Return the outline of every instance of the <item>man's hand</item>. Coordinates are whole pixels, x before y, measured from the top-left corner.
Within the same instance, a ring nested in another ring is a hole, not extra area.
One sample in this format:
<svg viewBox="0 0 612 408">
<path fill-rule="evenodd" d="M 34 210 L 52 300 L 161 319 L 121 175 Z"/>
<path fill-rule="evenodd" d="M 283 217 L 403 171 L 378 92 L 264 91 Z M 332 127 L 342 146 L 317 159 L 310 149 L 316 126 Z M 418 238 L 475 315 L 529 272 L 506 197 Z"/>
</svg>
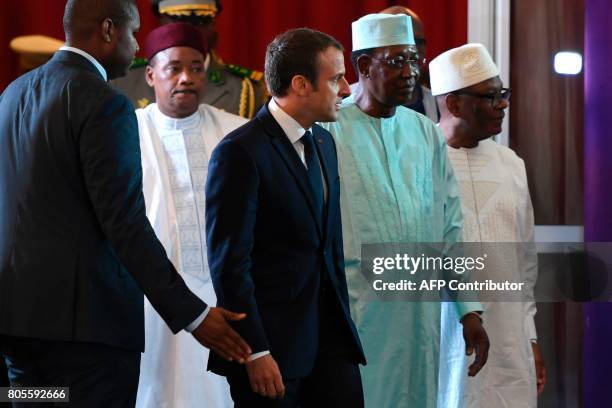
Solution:
<svg viewBox="0 0 612 408">
<path fill-rule="evenodd" d="M 195 338 L 203 345 L 213 350 L 229 361 L 237 361 L 243 364 L 252 353 L 250 347 L 242 338 L 227 322 L 228 320 L 237 321 L 245 318 L 247 314 L 241 313 L 234 313 L 219 307 L 211 307 L 209 313 L 203 321 L 192 333 Z"/>
<path fill-rule="evenodd" d="M 537 389 L 538 395 L 541 395 L 544 390 L 546 382 L 546 369 L 539 345 L 537 343 L 531 342 L 535 364 L 536 375 L 537 381 Z"/>
<path fill-rule="evenodd" d="M 490 346 L 488 336 L 483 326 L 480 317 L 473 313 L 468 313 L 463 317 L 461 321 L 463 325 L 463 335 L 466 346 L 466 355 L 471 356 L 476 349 L 476 356 L 474 362 L 469 367 L 468 375 L 473 377 L 478 373 L 485 364 L 487 360 L 489 347 Z"/>
<path fill-rule="evenodd" d="M 276 362 L 270 354 L 268 354 L 246 363 L 246 368 L 247 372 L 253 392 L 263 396 L 275 399 L 276 398 L 284 398 L 285 389 L 280 371 Z"/>
</svg>

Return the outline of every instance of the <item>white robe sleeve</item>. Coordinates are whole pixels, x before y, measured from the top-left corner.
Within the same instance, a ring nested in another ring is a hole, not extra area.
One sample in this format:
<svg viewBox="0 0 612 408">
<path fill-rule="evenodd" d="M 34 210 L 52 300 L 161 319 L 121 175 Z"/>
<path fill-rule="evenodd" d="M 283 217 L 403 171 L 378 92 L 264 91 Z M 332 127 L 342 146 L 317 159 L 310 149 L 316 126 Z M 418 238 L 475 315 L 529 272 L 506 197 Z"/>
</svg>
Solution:
<svg viewBox="0 0 612 408">
<path fill-rule="evenodd" d="M 524 163 L 521 159 L 517 158 L 516 178 L 518 191 L 517 196 L 521 201 L 521 206 L 519 209 L 519 230 L 522 246 L 521 256 L 519 259 L 519 267 L 527 289 L 528 299 L 524 303 L 524 323 L 525 331 L 529 339 L 534 341 L 538 339 L 534 321 L 534 317 L 537 311 L 534 296 L 534 289 L 537 279 L 538 270 L 537 259 L 537 252 L 535 244 L 534 229 L 534 212 L 529 192 L 525 167 Z"/>
</svg>

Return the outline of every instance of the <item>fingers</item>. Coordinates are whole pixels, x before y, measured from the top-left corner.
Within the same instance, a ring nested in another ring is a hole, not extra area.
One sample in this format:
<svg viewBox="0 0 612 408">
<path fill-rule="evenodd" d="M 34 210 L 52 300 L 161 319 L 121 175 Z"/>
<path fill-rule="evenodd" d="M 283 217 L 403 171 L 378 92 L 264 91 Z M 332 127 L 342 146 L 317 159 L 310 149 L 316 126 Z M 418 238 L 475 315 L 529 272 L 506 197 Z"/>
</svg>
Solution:
<svg viewBox="0 0 612 408">
<path fill-rule="evenodd" d="M 244 339 L 234 330 L 230 326 L 226 324 L 227 328 L 227 339 L 237 351 L 246 354 L 246 358 L 252 354 L 251 349 Z"/>
<path fill-rule="evenodd" d="M 537 378 L 537 390 L 538 396 L 542 394 L 544 390 L 546 382 L 546 369 L 540 348 L 538 343 L 532 342 L 532 348 L 535 365 L 536 374 Z"/>
<path fill-rule="evenodd" d="M 474 352 L 474 348 L 476 347 L 475 340 L 475 333 L 468 331 L 466 334 L 464 330 L 464 337 L 466 348 L 465 352 L 467 356 L 471 356 Z"/>
<path fill-rule="evenodd" d="M 223 308 L 218 307 L 218 309 L 226 320 L 237 321 L 242 320 L 247 317 L 245 313 L 239 313 L 231 312 Z"/>
<path fill-rule="evenodd" d="M 543 365 L 539 373 L 538 373 L 537 384 L 537 388 L 538 396 L 542 394 L 545 388 L 546 382 L 546 369 Z"/>
<path fill-rule="evenodd" d="M 215 342 L 217 347 L 222 347 L 226 353 L 229 353 L 235 355 L 235 359 L 247 359 L 252 354 L 249 346 L 236 331 L 229 326 L 224 320 L 221 324 L 222 328 L 219 332 Z"/>
<path fill-rule="evenodd" d="M 284 384 L 280 375 L 274 380 L 274 387 L 275 387 L 278 398 L 283 398 L 285 394 L 285 389 Z"/>
<path fill-rule="evenodd" d="M 224 351 L 224 349 L 212 347 L 213 346 L 208 346 L 208 348 L 212 349 L 224 359 L 230 361 L 235 361 L 233 360 L 240 361 L 234 355 L 228 354 Z"/>
<path fill-rule="evenodd" d="M 483 365 L 480 361 L 479 362 L 478 356 L 473 363 L 469 366 L 468 375 L 468 376 L 473 377 L 482 369 Z"/>
<path fill-rule="evenodd" d="M 277 398 L 284 398 L 285 389 L 279 367 L 274 360 L 269 354 L 247 363 L 246 368 L 252 391 L 264 397 L 276 399 Z"/>
<path fill-rule="evenodd" d="M 210 348 L 221 355 L 223 357 L 231 361 L 237 361 L 242 364 L 248 359 L 251 354 L 250 348 L 242 338 L 228 325 L 224 323 L 227 327 L 218 335 L 210 338 Z"/>
<path fill-rule="evenodd" d="M 474 347 L 473 343 L 470 338 L 470 340 L 468 341 L 466 341 L 466 354 L 467 356 L 471 356 L 472 355 L 474 351 Z"/>
<path fill-rule="evenodd" d="M 255 393 L 260 395 L 265 396 L 266 391 L 265 387 L 265 383 L 259 378 L 249 376 L 249 381 L 251 386 L 251 390 Z"/>
<path fill-rule="evenodd" d="M 471 376 L 475 376 L 482 368 L 486 363 L 488 358 L 488 354 L 489 344 L 487 337 L 480 337 L 476 347 L 476 354 L 475 361 L 470 365 L 468 375 Z"/>
<path fill-rule="evenodd" d="M 222 308 L 216 308 L 220 313 L 221 318 L 221 323 L 225 331 L 226 337 L 227 335 L 227 340 L 233 343 L 233 347 L 243 350 L 247 358 L 252 352 L 249 346 L 239 334 L 228 324 L 227 325 L 227 320 L 238 321 L 246 318 L 246 313 L 234 313 Z"/>
<path fill-rule="evenodd" d="M 193 333 L 197 340 L 205 346 L 215 351 L 222 357 L 228 360 L 243 363 L 247 360 L 252 353 L 250 347 L 242 338 L 226 321 L 223 312 L 216 308 L 212 308 L 202 323 Z"/>
<path fill-rule="evenodd" d="M 275 374 L 269 373 L 268 375 L 262 378 L 257 379 L 255 383 L 251 385 L 254 392 L 262 396 L 274 399 L 279 398 L 283 398 L 285 390 L 280 374 Z"/>
</svg>

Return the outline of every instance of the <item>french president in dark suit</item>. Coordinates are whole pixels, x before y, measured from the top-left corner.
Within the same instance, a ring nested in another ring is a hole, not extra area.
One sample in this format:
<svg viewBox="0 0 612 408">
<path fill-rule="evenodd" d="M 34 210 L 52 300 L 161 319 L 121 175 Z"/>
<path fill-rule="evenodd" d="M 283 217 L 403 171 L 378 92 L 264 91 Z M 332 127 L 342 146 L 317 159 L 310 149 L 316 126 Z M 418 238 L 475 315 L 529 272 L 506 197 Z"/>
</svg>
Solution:
<svg viewBox="0 0 612 408">
<path fill-rule="evenodd" d="M 331 135 L 314 122 L 335 120 L 340 101 L 351 92 L 346 81 L 342 46 L 329 35 L 309 29 L 294 29 L 280 35 L 268 46 L 265 67 L 266 80 L 273 99 L 248 123 L 226 136 L 212 154 L 206 188 L 206 224 L 210 269 L 219 305 L 245 311 L 248 317 L 232 325 L 252 348 L 254 353 L 244 367 L 227 362 L 212 354 L 208 365 L 212 371 L 227 376 L 236 407 L 358 407 L 364 405 L 358 363 L 365 364 L 365 357 L 349 309 L 344 266 L 339 191 L 340 187 L 335 146 Z"/>
<path fill-rule="evenodd" d="M 63 48 L 45 65 L 17 79 L 0 95 L 0 286 L 0 354 L 6 361 L 12 386 L 70 386 L 70 403 L 75 406 L 99 407 L 131 406 L 135 401 L 141 352 L 144 346 L 143 291 L 174 333 L 187 328 L 203 344 L 219 351 L 224 357 L 238 360 L 250 357 L 251 350 L 225 320 L 244 318 L 218 308 L 210 308 L 190 291 L 171 264 L 146 217 L 142 188 L 142 175 L 137 124 L 133 107 L 126 97 L 109 87 L 105 80 L 125 74 L 138 47 L 134 35 L 140 26 L 135 0 L 68 0 L 64 20 L 68 47 Z"/>
</svg>

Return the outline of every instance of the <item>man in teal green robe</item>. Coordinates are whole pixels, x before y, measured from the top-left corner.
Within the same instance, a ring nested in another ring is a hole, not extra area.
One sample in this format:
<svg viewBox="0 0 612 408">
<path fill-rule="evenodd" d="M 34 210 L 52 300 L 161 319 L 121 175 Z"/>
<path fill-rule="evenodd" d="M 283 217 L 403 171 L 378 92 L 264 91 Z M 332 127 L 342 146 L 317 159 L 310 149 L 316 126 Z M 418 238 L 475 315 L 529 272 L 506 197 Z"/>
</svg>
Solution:
<svg viewBox="0 0 612 408">
<path fill-rule="evenodd" d="M 380 14 L 366 16 L 353 24 L 353 63 L 359 77 L 359 84 L 354 95 L 342 101 L 337 122 L 323 124 L 335 138 L 339 159 L 346 271 L 353 317 L 358 327 L 368 361 L 362 372 L 365 398 L 367 407 L 399 408 L 403 407 L 436 408 L 437 402 L 441 309 L 441 302 L 415 302 L 372 300 L 371 286 L 360 270 L 360 244 L 410 242 L 452 243 L 459 240 L 463 223 L 458 188 L 446 153 L 445 140 L 437 128 L 428 118 L 402 106 L 414 90 L 418 73 L 418 62 L 409 16 Z M 468 353 L 477 350 L 476 362 L 470 367 L 470 375 L 475 375 L 485 362 L 488 348 L 488 340 L 477 313 L 482 310 L 479 303 L 455 303 L 456 313 L 444 314 L 462 320 Z"/>
</svg>

